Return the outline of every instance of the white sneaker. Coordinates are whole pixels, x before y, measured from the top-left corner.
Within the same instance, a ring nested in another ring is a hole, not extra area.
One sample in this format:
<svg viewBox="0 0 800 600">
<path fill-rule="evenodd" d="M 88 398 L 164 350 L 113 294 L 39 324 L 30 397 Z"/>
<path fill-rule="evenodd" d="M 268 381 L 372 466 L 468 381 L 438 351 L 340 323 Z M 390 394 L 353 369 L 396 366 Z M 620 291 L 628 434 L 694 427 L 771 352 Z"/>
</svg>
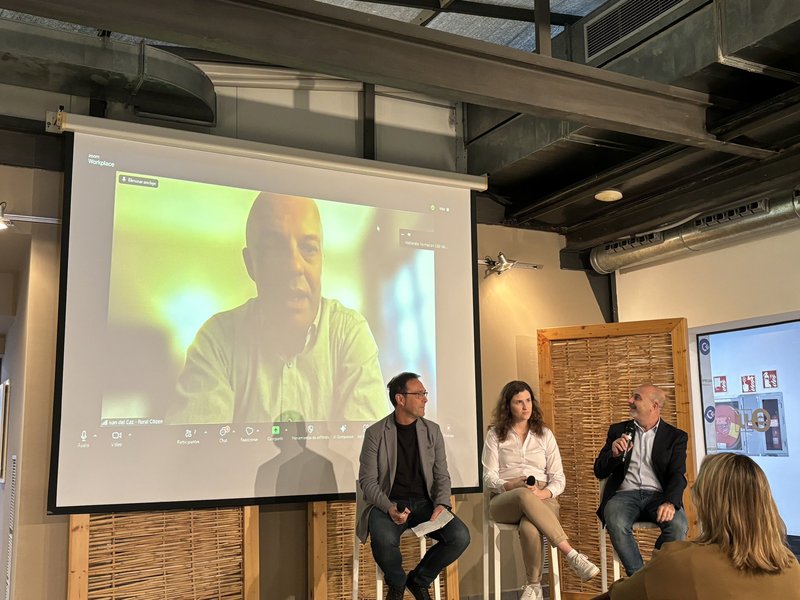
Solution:
<svg viewBox="0 0 800 600">
<path fill-rule="evenodd" d="M 578 553 L 571 558 L 566 559 L 570 566 L 579 578 L 584 582 L 588 581 L 599 573 L 599 568 L 591 562 L 585 554 Z"/>
<path fill-rule="evenodd" d="M 523 592 L 521 596 L 520 595 L 520 600 L 543 600 L 543 593 L 541 584 L 527 584 L 522 588 Z"/>
</svg>

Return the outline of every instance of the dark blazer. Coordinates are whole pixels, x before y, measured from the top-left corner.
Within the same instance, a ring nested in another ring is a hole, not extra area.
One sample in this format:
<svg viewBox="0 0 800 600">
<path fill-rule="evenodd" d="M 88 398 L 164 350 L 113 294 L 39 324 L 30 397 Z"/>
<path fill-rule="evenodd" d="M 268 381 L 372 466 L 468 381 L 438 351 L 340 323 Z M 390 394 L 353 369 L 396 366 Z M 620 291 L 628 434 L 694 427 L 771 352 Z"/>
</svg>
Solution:
<svg viewBox="0 0 800 600">
<path fill-rule="evenodd" d="M 662 487 L 665 500 L 671 502 L 679 510 L 683 505 L 682 496 L 687 485 L 686 474 L 686 456 L 688 440 L 687 433 L 667 423 L 662 419 L 658 426 L 653 445 L 652 458 L 654 472 Z M 633 419 L 610 425 L 605 443 L 594 463 L 594 474 L 599 479 L 607 479 L 600 505 L 597 511 L 598 518 L 604 523 L 603 513 L 606 503 L 616 492 L 624 480 L 630 463 L 629 457 L 623 460 L 622 456 L 616 458 L 612 456 L 612 443 L 622 435 L 628 425 L 633 423 Z"/>
<path fill-rule="evenodd" d="M 374 508 L 387 512 L 392 503 L 388 497 L 393 485 L 397 466 L 397 428 L 393 413 L 371 426 L 365 431 L 360 458 L 359 478 L 356 493 L 356 535 L 363 542 L 367 540 L 369 512 Z M 420 460 L 427 491 L 434 505 L 450 506 L 451 484 L 446 459 L 444 439 L 440 429 L 436 423 L 420 417 L 416 421 L 416 430 L 420 454 Z"/>
</svg>

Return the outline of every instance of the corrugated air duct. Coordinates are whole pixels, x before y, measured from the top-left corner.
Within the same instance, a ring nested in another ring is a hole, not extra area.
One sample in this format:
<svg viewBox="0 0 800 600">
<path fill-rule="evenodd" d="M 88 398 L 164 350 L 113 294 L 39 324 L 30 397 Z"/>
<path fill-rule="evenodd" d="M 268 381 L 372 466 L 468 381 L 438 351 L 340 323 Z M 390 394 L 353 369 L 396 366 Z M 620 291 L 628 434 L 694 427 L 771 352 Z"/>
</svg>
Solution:
<svg viewBox="0 0 800 600">
<path fill-rule="evenodd" d="M 590 255 L 591 264 L 595 271 L 602 274 L 607 274 L 623 268 L 675 257 L 695 251 L 701 251 L 712 247 L 729 244 L 770 231 L 800 226 L 800 186 L 785 197 L 774 197 L 751 200 L 696 217 L 681 225 L 667 230 L 631 237 L 593 248 Z"/>
</svg>

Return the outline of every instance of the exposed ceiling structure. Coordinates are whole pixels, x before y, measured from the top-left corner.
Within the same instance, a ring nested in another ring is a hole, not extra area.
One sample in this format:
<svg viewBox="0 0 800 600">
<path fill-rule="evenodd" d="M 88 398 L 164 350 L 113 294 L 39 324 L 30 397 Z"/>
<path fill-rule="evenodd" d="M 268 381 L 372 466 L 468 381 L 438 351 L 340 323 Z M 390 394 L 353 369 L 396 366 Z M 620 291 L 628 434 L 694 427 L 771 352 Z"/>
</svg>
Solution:
<svg viewBox="0 0 800 600">
<path fill-rule="evenodd" d="M 213 90 L 204 78 L 164 48 L 169 44 L 401 88 L 467 103 L 465 136 L 470 173 L 489 175 L 490 188 L 481 200 L 481 221 L 561 232 L 567 240 L 561 264 L 569 268 L 589 268 L 589 250 L 618 252 L 656 241 L 659 233 L 675 229 L 714 212 L 722 220 L 750 216 L 745 207 L 755 201 L 793 202 L 800 164 L 800 4 L 797 0 L 379 0 L 364 2 L 349 0 L 239 0 L 109 1 L 0 0 L 3 7 L 24 14 L 78 24 L 101 33 L 93 39 L 84 35 L 84 68 L 78 69 L 53 48 L 75 44 L 61 31 L 34 34 L 21 17 L 0 23 L 0 82 L 61 89 L 102 99 L 124 99 L 143 112 L 170 112 L 193 122 L 213 122 Z M 623 193 L 614 204 L 597 201 L 594 194 L 607 188 Z M 159 39 L 159 49 L 129 43 Z M 122 58 L 111 66 L 101 58 L 111 52 Z"/>
</svg>

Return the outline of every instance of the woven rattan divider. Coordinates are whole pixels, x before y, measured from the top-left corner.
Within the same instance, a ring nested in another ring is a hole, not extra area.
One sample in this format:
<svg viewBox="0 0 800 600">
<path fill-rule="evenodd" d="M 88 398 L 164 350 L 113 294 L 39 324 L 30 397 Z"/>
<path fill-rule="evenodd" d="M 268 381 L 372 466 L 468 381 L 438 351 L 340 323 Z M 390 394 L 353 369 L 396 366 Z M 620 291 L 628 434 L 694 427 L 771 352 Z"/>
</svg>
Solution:
<svg viewBox="0 0 800 600">
<path fill-rule="evenodd" d="M 258 569 L 258 507 L 237 507 L 224 509 L 73 515 L 70 521 L 70 546 L 68 588 L 68 600 L 257 600 L 259 596 Z"/>
<path fill-rule="evenodd" d="M 352 568 L 355 522 L 355 502 L 316 502 L 309 505 L 309 566 L 310 576 L 309 589 L 313 599 L 348 600 L 352 598 Z M 376 570 L 369 543 L 361 546 L 359 566 L 358 599 L 363 600 L 376 600 Z M 447 568 L 440 578 L 441 597 L 446 600 L 459 600 L 458 567 L 454 564 Z M 405 571 L 412 569 L 419 560 L 419 541 L 414 535 L 407 535 L 400 538 Z"/>
<path fill-rule="evenodd" d="M 691 486 L 695 477 L 690 403 L 688 393 L 687 330 L 685 319 L 666 320 L 540 330 L 538 334 L 540 370 L 540 399 L 545 417 L 558 441 L 567 481 L 566 491 L 559 497 L 561 522 L 575 547 L 599 565 L 599 545 L 598 522 L 595 512 L 599 502 L 599 483 L 593 475 L 594 459 L 604 443 L 609 425 L 629 418 L 625 400 L 632 389 L 643 383 L 652 383 L 666 390 L 668 399 L 663 419 L 690 433 L 687 457 L 687 478 Z M 600 593 L 600 576 L 585 584 L 562 566 L 564 599 L 590 598 Z M 649 559 L 657 533 L 645 532 L 638 534 L 645 559 Z M 692 536 L 695 522 L 693 507 L 686 505 Z M 689 505 L 689 493 L 684 498 Z M 608 542 L 609 557 L 612 548 Z"/>
</svg>

